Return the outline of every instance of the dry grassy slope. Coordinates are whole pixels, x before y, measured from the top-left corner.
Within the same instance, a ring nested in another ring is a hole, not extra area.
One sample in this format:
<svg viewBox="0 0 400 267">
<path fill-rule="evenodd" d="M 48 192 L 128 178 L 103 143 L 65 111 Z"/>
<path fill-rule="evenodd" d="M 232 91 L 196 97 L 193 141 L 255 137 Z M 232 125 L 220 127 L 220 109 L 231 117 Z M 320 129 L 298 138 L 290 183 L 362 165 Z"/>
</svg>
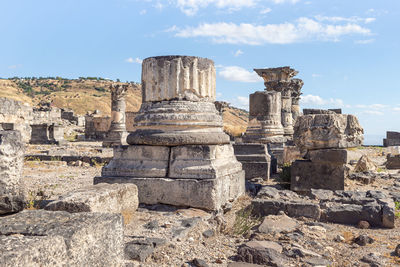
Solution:
<svg viewBox="0 0 400 267">
<path fill-rule="evenodd" d="M 111 107 L 109 85 L 114 81 L 104 80 L 80 79 L 71 80 L 61 79 L 29 79 L 31 80 L 18 79 L 8 80 L 4 79 L 0 79 L 0 97 L 5 97 L 28 103 L 32 105 L 36 105 L 42 101 L 48 102 L 52 102 L 54 106 L 61 108 L 69 108 L 75 111 L 75 113 L 83 115 L 98 108 L 104 115 L 109 115 Z M 246 130 L 248 119 L 248 113 L 240 109 L 229 107 L 223 113 L 224 127 L 226 131 L 235 136 L 238 136 Z M 141 89 L 140 84 L 129 83 L 129 92 L 127 96 L 127 111 L 138 111 L 141 103 Z"/>
<path fill-rule="evenodd" d="M 18 80 L 0 80 L 0 96 L 6 97 L 36 105 L 42 101 L 48 102 L 52 102 L 54 106 L 61 108 L 71 108 L 75 113 L 83 115 L 87 112 L 97 109 L 106 115 L 110 114 L 111 99 L 110 95 L 109 86 L 112 82 L 107 80 L 84 80 L 78 79 L 74 80 L 54 79 L 26 80 L 20 79 Z M 138 111 L 141 101 L 141 92 L 140 85 L 129 83 L 129 92 L 127 98 L 127 111 Z"/>
</svg>

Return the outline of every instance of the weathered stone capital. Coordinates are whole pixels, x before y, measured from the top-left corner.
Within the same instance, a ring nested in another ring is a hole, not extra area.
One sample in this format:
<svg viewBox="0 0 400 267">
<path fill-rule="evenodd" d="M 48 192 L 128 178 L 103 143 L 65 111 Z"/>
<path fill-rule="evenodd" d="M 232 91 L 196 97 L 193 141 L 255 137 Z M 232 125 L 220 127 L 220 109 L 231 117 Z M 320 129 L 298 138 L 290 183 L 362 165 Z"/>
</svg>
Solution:
<svg viewBox="0 0 400 267">
<path fill-rule="evenodd" d="M 300 79 L 295 78 L 290 81 L 290 87 L 292 92 L 292 96 L 293 98 L 300 97 L 301 93 L 301 90 L 304 84 L 304 82 Z"/>
<path fill-rule="evenodd" d="M 215 102 L 216 82 L 216 75 L 214 63 L 211 59 L 189 56 L 162 56 L 146 58 L 143 62 L 142 67 L 142 102 L 153 102 L 175 100 L 203 101 L 210 102 Z"/>
<path fill-rule="evenodd" d="M 123 99 L 126 95 L 128 87 L 128 85 L 123 85 L 114 83 L 110 85 L 111 96 L 112 100 L 119 100 Z"/>
<path fill-rule="evenodd" d="M 287 82 L 291 80 L 291 78 L 298 74 L 298 71 L 295 70 L 287 66 L 285 67 L 274 68 L 260 69 L 254 69 L 254 70 L 259 76 L 263 78 L 265 82 L 276 81 L 287 81 Z"/>
</svg>

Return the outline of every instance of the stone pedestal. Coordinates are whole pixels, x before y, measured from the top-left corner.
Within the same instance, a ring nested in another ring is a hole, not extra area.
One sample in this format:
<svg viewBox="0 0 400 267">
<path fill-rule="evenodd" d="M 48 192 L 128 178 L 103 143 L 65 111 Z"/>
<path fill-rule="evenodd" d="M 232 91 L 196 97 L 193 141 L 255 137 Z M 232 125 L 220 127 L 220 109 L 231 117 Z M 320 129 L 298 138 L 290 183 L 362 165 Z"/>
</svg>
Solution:
<svg viewBox="0 0 400 267">
<path fill-rule="evenodd" d="M 244 172 L 241 165 L 235 158 L 232 146 L 229 142 L 229 136 L 223 132 L 222 117 L 215 107 L 215 70 L 213 62 L 209 59 L 184 56 L 164 56 L 144 59 L 142 67 L 142 105 L 135 119 L 135 131 L 129 134 L 127 140 L 128 146 L 122 146 L 114 148 L 114 158 L 102 171 L 102 177 L 96 177 L 94 183 L 134 183 L 138 187 L 140 203 L 152 204 L 159 203 L 183 206 L 189 206 L 211 210 L 218 210 L 229 201 L 233 200 L 244 193 L 245 189 L 244 180 Z"/>
<path fill-rule="evenodd" d="M 250 95 L 250 114 L 248 126 L 243 138 L 243 143 L 257 143 L 268 144 L 269 152 L 277 158 L 280 163 L 283 163 L 283 148 L 286 138 L 283 136 L 284 132 L 281 121 L 281 92 L 276 92 L 258 91 Z"/>
<path fill-rule="evenodd" d="M 128 85 L 110 84 L 111 98 L 111 124 L 105 139 L 103 142 L 103 147 L 117 146 L 126 144 L 127 133 L 126 128 L 126 119 L 125 115 L 126 107 L 125 98 L 127 91 Z"/>
<path fill-rule="evenodd" d="M 32 128 L 31 135 L 30 144 L 57 144 L 57 145 L 61 144 L 65 142 L 64 137 L 64 127 L 61 125 L 54 123 L 50 124 L 37 124 L 31 125 L 31 130 Z"/>
<path fill-rule="evenodd" d="M 305 160 L 296 160 L 291 167 L 291 189 L 295 191 L 307 192 L 313 189 L 344 190 L 344 179 L 348 176 L 346 164 L 348 160 L 348 153 L 345 148 L 362 145 L 363 137 L 363 131 L 356 117 L 352 115 L 330 113 L 325 114 L 307 115 L 299 116 L 296 122 L 294 140 L 296 144 L 303 152 L 308 151 L 305 156 Z"/>
<path fill-rule="evenodd" d="M 0 215 L 9 213 L 18 212 L 24 208 L 24 203 L 22 179 L 21 177 L 23 165 L 24 145 L 22 141 L 20 132 L 16 131 L 0 131 Z"/>
<path fill-rule="evenodd" d="M 250 179 L 260 177 L 265 180 L 269 180 L 270 176 L 271 164 L 271 157 L 268 152 L 268 147 L 264 144 L 251 144 L 242 143 L 240 144 L 235 144 L 233 145 L 235 153 L 236 158 L 242 165 L 243 169 L 245 172 L 245 178 Z"/>
<path fill-rule="evenodd" d="M 386 136 L 387 137 L 383 139 L 383 145 L 384 147 L 395 146 L 399 146 L 400 144 L 400 132 L 388 131 L 387 130 Z"/>
</svg>

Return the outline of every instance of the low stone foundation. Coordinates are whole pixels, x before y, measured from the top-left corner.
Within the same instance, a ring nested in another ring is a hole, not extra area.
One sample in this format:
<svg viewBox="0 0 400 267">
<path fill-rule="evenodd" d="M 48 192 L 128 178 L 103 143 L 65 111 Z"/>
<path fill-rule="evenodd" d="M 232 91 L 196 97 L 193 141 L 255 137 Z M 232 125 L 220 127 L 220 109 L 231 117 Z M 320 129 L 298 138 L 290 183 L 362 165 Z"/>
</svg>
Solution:
<svg viewBox="0 0 400 267">
<path fill-rule="evenodd" d="M 248 179 L 259 177 L 264 178 L 262 179 L 267 180 L 270 178 L 271 166 L 271 157 L 268 153 L 268 149 L 267 145 L 263 144 L 252 144 L 248 143 L 248 144 L 242 143 L 244 144 L 235 144 L 233 145 L 236 158 L 242 165 L 242 167 L 245 172 L 245 178 Z"/>
<path fill-rule="evenodd" d="M 343 149 L 321 149 L 317 150 L 310 150 L 306 156 L 307 160 L 297 160 L 291 164 L 291 190 L 299 192 L 308 192 L 312 189 L 343 190 L 344 190 L 344 181 L 348 174 L 346 166 L 347 160 L 347 150 Z"/>
</svg>

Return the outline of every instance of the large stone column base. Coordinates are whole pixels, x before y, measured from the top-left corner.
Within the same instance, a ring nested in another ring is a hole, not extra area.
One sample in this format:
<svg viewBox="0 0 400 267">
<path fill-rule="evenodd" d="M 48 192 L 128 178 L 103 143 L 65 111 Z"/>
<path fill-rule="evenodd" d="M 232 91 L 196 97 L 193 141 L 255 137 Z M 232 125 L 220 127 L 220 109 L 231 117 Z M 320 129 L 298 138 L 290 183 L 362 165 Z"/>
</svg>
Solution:
<svg viewBox="0 0 400 267">
<path fill-rule="evenodd" d="M 234 147 L 235 155 L 237 159 L 242 165 L 242 167 L 245 172 L 245 178 L 248 179 L 259 177 L 263 178 L 264 180 L 268 180 L 270 177 L 271 157 L 268 153 L 268 149 L 267 145 L 263 144 L 234 144 L 233 147 Z"/>
<path fill-rule="evenodd" d="M 130 146 L 122 146 L 114 148 L 114 158 L 102 171 L 102 177 L 96 177 L 94 183 L 133 183 L 138 186 L 140 203 L 151 204 L 159 203 L 182 206 L 188 206 L 212 210 L 217 210 L 230 200 L 234 200 L 245 192 L 245 183 L 242 165 L 235 158 L 232 145 L 228 144 L 220 145 L 192 145 L 171 147 L 167 146 L 148 146 L 144 145 Z"/>
<path fill-rule="evenodd" d="M 214 179 L 204 179 L 200 180 L 194 179 L 149 178 L 121 177 L 95 177 L 94 183 L 130 183 L 134 184 L 138 187 L 139 197 L 139 202 L 146 204 L 165 204 L 177 206 L 187 206 L 209 210 L 217 210 L 224 206 L 227 202 L 232 201 L 245 193 L 244 170 L 239 172 Z"/>
</svg>

